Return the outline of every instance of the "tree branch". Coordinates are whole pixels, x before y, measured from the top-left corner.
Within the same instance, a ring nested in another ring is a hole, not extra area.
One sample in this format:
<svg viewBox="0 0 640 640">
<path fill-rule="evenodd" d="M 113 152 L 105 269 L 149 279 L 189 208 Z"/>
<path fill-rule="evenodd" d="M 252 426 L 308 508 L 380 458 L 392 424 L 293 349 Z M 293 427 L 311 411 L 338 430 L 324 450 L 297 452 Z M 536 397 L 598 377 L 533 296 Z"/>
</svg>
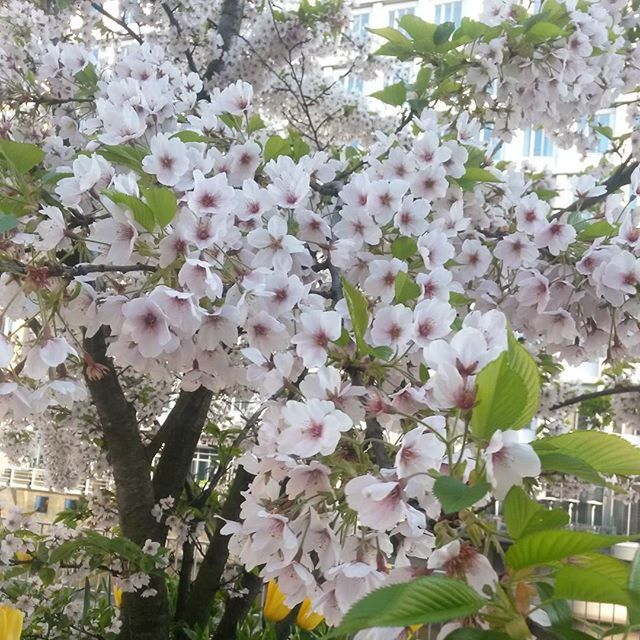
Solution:
<svg viewBox="0 0 640 640">
<path fill-rule="evenodd" d="M 192 627 L 205 624 L 209 617 L 211 610 L 229 554 L 228 546 L 229 537 L 220 533 L 223 523 L 218 521 L 216 531 L 211 538 L 210 543 L 190 592 L 190 596 L 182 620 Z M 221 521 L 230 520 L 234 521 L 239 518 L 240 508 L 243 501 L 243 494 L 249 487 L 252 477 L 243 467 L 239 467 L 229 489 L 225 503 L 220 514 Z"/>
<path fill-rule="evenodd" d="M 221 71 L 224 64 L 222 55 L 228 51 L 234 39 L 239 32 L 244 12 L 244 6 L 245 0 L 223 0 L 220 15 L 218 22 L 218 33 L 223 40 L 222 53 L 219 58 L 210 62 L 205 70 L 204 77 L 205 80 L 210 80 L 213 75 Z"/>
<path fill-rule="evenodd" d="M 213 394 L 210 390 L 200 386 L 196 391 L 191 392 L 181 391 L 174 406 L 162 426 L 164 446 L 153 477 L 153 487 L 156 500 L 170 496 L 177 499 L 181 493 L 192 462 L 194 453 L 206 420 Z"/>
<path fill-rule="evenodd" d="M 597 391 L 582 394 L 555 404 L 550 407 L 553 410 L 580 403 L 587 400 L 605 396 L 627 393 L 640 393 L 640 385 L 634 385 L 624 386 L 621 385 Z"/>
<path fill-rule="evenodd" d="M 630 184 L 631 175 L 640 163 L 636 161 L 632 162 L 630 156 L 624 163 L 619 166 L 604 183 L 606 190 L 602 195 L 583 198 L 578 200 L 571 205 L 559 211 L 560 214 L 585 210 L 604 200 L 608 196 L 618 190 L 623 186 Z"/>
<path fill-rule="evenodd" d="M 92 2 L 91 5 L 94 9 L 104 16 L 111 20 L 120 26 L 133 38 L 140 44 L 143 44 L 143 39 L 140 35 L 136 33 L 129 27 L 125 21 L 115 16 L 106 10 L 104 8 L 102 5 L 96 2 Z"/>
</svg>

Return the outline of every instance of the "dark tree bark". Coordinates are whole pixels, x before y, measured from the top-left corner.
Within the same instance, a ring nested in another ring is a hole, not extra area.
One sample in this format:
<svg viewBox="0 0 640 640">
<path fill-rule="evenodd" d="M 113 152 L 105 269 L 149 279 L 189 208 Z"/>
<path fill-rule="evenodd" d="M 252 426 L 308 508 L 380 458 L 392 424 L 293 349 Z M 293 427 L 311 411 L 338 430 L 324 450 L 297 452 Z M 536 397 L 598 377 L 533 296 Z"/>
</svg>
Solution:
<svg viewBox="0 0 640 640">
<path fill-rule="evenodd" d="M 147 539 L 164 543 L 164 527 L 155 521 L 151 513 L 155 500 L 149 463 L 139 433 L 135 409 L 125 396 L 120 385 L 115 369 L 107 356 L 104 330 L 100 329 L 94 337 L 85 339 L 84 348 L 96 362 L 104 367 L 104 375 L 98 380 L 86 377 L 87 384 L 98 414 L 114 477 L 121 530 L 123 536 L 142 546 Z M 119 637 L 123 640 L 166 640 L 169 636 L 169 613 L 167 595 L 164 580 L 159 577 L 152 577 L 150 585 L 158 594 L 144 599 L 138 593 L 124 593 L 122 615 L 123 628 Z"/>
<path fill-rule="evenodd" d="M 189 627 L 204 626 L 210 618 L 215 597 L 220 587 L 221 578 L 228 559 L 228 536 L 220 534 L 220 530 L 224 523 L 218 519 L 215 532 L 210 539 L 210 543 L 199 570 L 197 576 L 192 585 L 189 598 L 186 606 L 179 619 Z M 225 503 L 220 514 L 221 518 L 225 520 L 234 520 L 238 519 L 243 498 L 242 493 L 248 489 L 252 477 L 244 468 L 239 467 L 230 486 Z"/>
<path fill-rule="evenodd" d="M 244 619 L 249 612 L 254 601 L 260 592 L 263 584 L 261 579 L 253 573 L 244 572 L 239 582 L 239 587 L 247 590 L 247 592 L 241 596 L 227 599 L 225 610 L 221 620 L 211 640 L 228 640 L 236 637 L 236 630 L 238 623 Z"/>
</svg>

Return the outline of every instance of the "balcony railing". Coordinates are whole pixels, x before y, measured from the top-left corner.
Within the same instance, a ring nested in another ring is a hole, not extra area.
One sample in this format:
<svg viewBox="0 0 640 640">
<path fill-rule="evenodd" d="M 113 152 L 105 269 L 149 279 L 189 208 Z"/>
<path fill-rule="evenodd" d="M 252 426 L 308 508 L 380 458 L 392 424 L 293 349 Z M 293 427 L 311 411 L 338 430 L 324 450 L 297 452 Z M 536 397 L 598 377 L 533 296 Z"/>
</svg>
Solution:
<svg viewBox="0 0 640 640">
<path fill-rule="evenodd" d="M 50 483 L 46 470 L 38 468 L 22 468 L 16 467 L 4 466 L 0 468 L 0 487 L 19 489 L 35 490 L 41 492 L 75 495 L 87 495 L 93 493 L 98 489 L 109 489 L 111 486 L 111 482 L 106 480 L 87 479 L 82 483 L 74 487 L 63 489 L 58 489 Z"/>
</svg>

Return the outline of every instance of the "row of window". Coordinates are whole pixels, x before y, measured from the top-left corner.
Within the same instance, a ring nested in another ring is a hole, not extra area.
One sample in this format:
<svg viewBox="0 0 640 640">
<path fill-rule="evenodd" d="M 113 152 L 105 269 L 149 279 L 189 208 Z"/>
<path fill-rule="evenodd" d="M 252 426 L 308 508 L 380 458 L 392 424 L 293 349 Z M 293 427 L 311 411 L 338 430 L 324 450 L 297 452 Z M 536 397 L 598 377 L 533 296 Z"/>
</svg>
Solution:
<svg viewBox="0 0 640 640">
<path fill-rule="evenodd" d="M 462 17 L 462 0 L 457 1 L 440 3 L 435 5 L 434 10 L 434 23 L 441 24 L 445 22 L 452 22 L 459 27 Z M 361 38 L 365 36 L 369 26 L 370 14 L 366 12 L 354 15 L 351 27 L 351 33 L 356 36 Z M 392 9 L 387 12 L 387 25 L 391 27 L 397 27 L 398 22 L 403 15 L 415 15 L 415 7 L 405 7 L 407 8 Z"/>
<path fill-rule="evenodd" d="M 34 510 L 35 512 L 44 514 L 48 513 L 49 507 L 49 497 L 40 495 L 36 495 L 34 501 Z M 77 504 L 77 500 L 68 498 L 64 502 L 64 510 L 71 510 L 76 508 Z"/>
</svg>

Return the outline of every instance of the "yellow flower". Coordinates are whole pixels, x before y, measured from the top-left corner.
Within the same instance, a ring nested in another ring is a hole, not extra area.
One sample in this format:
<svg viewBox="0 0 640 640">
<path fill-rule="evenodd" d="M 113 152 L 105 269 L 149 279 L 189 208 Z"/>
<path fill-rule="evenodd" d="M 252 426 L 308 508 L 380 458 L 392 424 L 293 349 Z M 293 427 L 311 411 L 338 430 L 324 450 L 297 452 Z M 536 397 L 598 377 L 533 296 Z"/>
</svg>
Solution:
<svg viewBox="0 0 640 640">
<path fill-rule="evenodd" d="M 0 638 L 3 640 L 20 640 L 23 624 L 24 614 L 10 605 L 4 604 L 0 606 Z"/>
<path fill-rule="evenodd" d="M 114 602 L 116 607 L 120 608 L 122 603 L 122 598 L 123 592 L 121 588 L 117 586 L 113 586 L 113 592 Z"/>
<path fill-rule="evenodd" d="M 284 604 L 285 597 L 279 589 L 277 582 L 273 580 L 270 580 L 267 586 L 267 591 L 263 611 L 265 619 L 270 622 L 277 622 L 282 620 L 290 613 L 290 609 Z"/>
<path fill-rule="evenodd" d="M 305 598 L 300 607 L 296 619 L 297 625 L 303 629 L 308 631 L 312 630 L 325 619 L 322 615 L 312 611 L 311 602 L 309 598 Z"/>
<path fill-rule="evenodd" d="M 33 559 L 32 555 L 26 552 L 18 551 L 15 553 L 15 557 L 18 562 L 25 563 L 32 561 Z"/>
</svg>

